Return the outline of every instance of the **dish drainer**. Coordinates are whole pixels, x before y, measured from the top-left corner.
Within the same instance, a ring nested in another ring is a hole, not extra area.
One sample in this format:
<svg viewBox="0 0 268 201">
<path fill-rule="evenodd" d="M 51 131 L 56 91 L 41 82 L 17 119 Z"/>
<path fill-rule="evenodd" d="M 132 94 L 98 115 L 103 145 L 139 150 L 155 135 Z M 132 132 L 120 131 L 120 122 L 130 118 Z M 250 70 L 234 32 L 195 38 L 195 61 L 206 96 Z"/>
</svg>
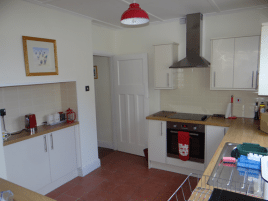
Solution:
<svg viewBox="0 0 268 201">
<path fill-rule="evenodd" d="M 244 182 L 238 182 L 231 180 L 202 175 L 191 173 L 183 182 L 179 187 L 168 200 L 169 201 L 207 201 L 209 200 L 214 189 L 215 188 L 222 190 L 225 190 L 240 194 L 249 196 L 262 199 L 264 195 L 264 182 L 261 178 L 259 181 L 253 179 L 251 180 L 244 180 Z M 208 181 L 210 181 L 210 185 L 208 185 Z"/>
</svg>

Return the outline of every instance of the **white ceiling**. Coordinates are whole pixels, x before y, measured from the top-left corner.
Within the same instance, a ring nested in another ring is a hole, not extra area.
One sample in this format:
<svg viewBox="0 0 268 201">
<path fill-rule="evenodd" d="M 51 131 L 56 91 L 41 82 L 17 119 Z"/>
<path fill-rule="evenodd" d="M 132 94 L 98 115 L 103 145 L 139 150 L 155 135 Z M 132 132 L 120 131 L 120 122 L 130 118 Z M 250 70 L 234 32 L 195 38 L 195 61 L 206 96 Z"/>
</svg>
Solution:
<svg viewBox="0 0 268 201">
<path fill-rule="evenodd" d="M 209 13 L 213 13 L 226 12 L 226 11 L 243 9 L 268 7 L 268 0 L 136 0 L 136 3 L 139 3 L 141 8 L 146 11 L 149 15 L 150 23 L 163 22 L 184 17 L 187 14 L 195 13 L 199 12 L 205 14 Z M 125 27 L 120 22 L 121 16 L 125 10 L 127 10 L 132 0 L 24 0 L 26 1 L 40 4 L 47 7 L 51 7 L 59 9 L 62 9 L 88 17 L 92 19 L 94 23 L 97 23 L 109 26 L 115 28 L 121 28 Z"/>
</svg>

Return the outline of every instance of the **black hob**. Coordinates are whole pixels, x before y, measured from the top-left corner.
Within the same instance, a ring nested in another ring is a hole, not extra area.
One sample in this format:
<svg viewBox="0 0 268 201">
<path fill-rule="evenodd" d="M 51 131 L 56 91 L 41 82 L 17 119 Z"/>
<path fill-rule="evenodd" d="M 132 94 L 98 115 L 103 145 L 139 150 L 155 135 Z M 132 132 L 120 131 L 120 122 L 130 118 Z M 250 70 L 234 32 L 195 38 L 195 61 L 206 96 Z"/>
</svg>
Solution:
<svg viewBox="0 0 268 201">
<path fill-rule="evenodd" d="M 168 118 L 175 119 L 191 120 L 200 121 L 204 121 L 210 116 L 203 114 L 199 114 L 183 113 L 177 113 L 173 115 Z"/>
</svg>

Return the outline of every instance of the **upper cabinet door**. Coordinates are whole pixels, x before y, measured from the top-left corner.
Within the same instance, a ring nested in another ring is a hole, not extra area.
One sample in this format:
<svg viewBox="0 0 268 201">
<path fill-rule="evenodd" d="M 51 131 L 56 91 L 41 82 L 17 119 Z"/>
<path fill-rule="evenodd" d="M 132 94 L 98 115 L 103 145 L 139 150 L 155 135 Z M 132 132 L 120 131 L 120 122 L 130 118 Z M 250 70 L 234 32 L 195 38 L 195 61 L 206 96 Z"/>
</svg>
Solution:
<svg viewBox="0 0 268 201">
<path fill-rule="evenodd" d="M 234 83 L 233 88 L 246 89 L 256 89 L 257 69 L 259 57 L 259 49 L 260 37 L 258 36 L 253 36 L 251 37 L 247 37 L 235 38 L 235 50 L 234 71 Z"/>
<path fill-rule="evenodd" d="M 234 38 L 230 38 L 228 39 L 223 39 L 213 40 L 212 45 L 212 55 L 211 76 L 211 87 L 214 88 L 232 88 L 233 86 L 233 73 L 234 53 Z"/>
<path fill-rule="evenodd" d="M 268 95 L 268 22 L 267 25 L 263 25 L 262 27 L 261 40 L 260 61 L 259 78 L 259 84 L 258 95 Z"/>
<path fill-rule="evenodd" d="M 175 85 L 176 81 L 175 79 L 173 80 L 174 69 L 169 68 L 174 62 L 178 61 L 178 44 L 173 43 L 171 44 L 158 45 L 154 46 L 154 67 L 155 89 L 174 89 L 176 84 Z"/>
</svg>

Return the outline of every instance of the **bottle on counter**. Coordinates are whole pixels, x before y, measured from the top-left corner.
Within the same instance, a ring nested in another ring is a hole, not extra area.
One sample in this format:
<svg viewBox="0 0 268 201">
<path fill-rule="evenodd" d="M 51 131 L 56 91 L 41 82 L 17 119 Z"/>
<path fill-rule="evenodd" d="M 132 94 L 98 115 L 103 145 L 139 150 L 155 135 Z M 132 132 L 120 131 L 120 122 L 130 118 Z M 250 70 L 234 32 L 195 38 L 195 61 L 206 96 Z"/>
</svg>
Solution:
<svg viewBox="0 0 268 201">
<path fill-rule="evenodd" d="M 264 102 L 261 102 L 260 106 L 259 107 L 259 119 L 261 119 L 262 112 L 263 113 L 265 113 L 265 106 Z"/>
<path fill-rule="evenodd" d="M 258 103 L 257 101 L 254 109 L 255 114 L 254 117 L 255 120 L 259 120 L 259 110 Z"/>
</svg>

